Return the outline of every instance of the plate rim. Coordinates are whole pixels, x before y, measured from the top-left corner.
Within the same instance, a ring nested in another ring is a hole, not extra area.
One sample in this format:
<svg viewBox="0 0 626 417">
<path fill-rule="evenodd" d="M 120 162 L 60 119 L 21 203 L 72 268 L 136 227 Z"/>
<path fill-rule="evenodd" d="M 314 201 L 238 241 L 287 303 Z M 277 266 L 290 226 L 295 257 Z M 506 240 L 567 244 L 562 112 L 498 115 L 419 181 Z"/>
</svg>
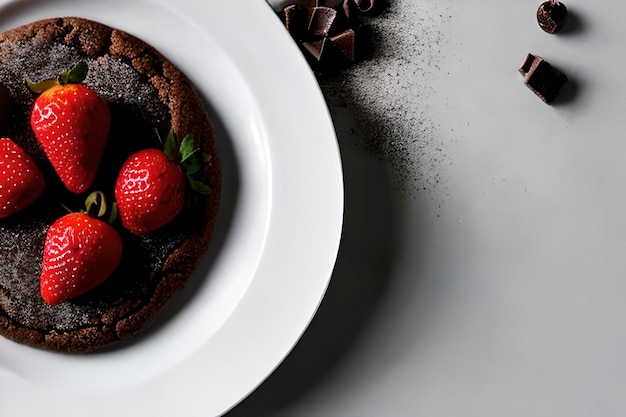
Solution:
<svg viewBox="0 0 626 417">
<path fill-rule="evenodd" d="M 343 180 L 339 150 L 331 118 L 322 93 L 307 63 L 271 8 L 264 0 L 241 0 L 234 2 L 179 0 L 175 7 L 194 24 L 206 31 L 202 17 L 212 5 L 218 4 L 223 13 L 244 13 L 255 18 L 245 22 L 263 33 L 263 39 L 219 38 L 216 42 L 231 52 L 230 57 L 241 72 L 254 96 L 265 101 L 281 87 L 280 97 L 285 100 L 301 101 L 299 105 L 278 111 L 271 106 L 262 107 L 262 135 L 273 135 L 288 126 L 291 133 L 300 135 L 301 144 L 305 144 L 314 157 L 320 157 L 319 153 L 327 152 L 325 172 L 319 176 L 325 181 L 333 181 L 315 190 L 319 195 L 304 195 L 303 202 L 313 203 L 315 210 L 327 210 L 322 231 L 310 227 L 305 231 L 315 237 L 320 233 L 327 233 L 319 275 L 314 282 L 308 283 L 306 300 L 300 294 L 297 300 L 284 299 L 272 289 L 264 288 L 273 270 L 278 268 L 283 272 L 291 272 L 305 254 L 297 252 L 293 264 L 276 266 L 275 262 L 281 249 L 280 239 L 293 233 L 292 224 L 277 226 L 277 216 L 290 216 L 280 205 L 277 199 L 294 198 L 288 192 L 301 191 L 287 171 L 290 165 L 281 160 L 276 149 L 270 148 L 272 218 L 270 228 L 273 232 L 265 243 L 265 258 L 261 260 L 257 274 L 264 274 L 265 279 L 254 278 L 233 314 L 200 350 L 185 360 L 183 364 L 133 389 L 133 394 L 139 399 L 157 392 L 164 393 L 160 398 L 170 398 L 174 394 L 193 401 L 201 396 L 204 389 L 173 393 L 171 383 L 164 383 L 164 379 L 198 377 L 197 362 L 215 367 L 215 363 L 208 364 L 202 356 L 226 347 L 215 346 L 238 338 L 232 329 L 255 315 L 255 300 L 259 297 L 279 298 L 286 307 L 296 302 L 306 301 L 305 313 L 294 324 L 293 315 L 288 315 L 291 321 L 280 320 L 272 337 L 281 338 L 279 347 L 262 332 L 254 335 L 257 345 L 254 352 L 237 350 L 239 362 L 248 366 L 247 373 L 253 368 L 253 375 L 231 375 L 233 380 L 219 403 L 212 401 L 203 412 L 222 414 L 236 405 L 265 380 L 290 352 L 304 332 L 317 310 L 330 281 L 339 246 L 343 221 Z M 245 47 L 263 42 L 271 42 L 275 53 L 282 54 L 282 60 L 289 64 L 288 68 L 274 65 L 277 58 L 258 53 L 253 55 L 257 68 L 248 66 L 250 56 Z M 303 115 L 292 114 L 294 109 L 302 110 L 305 106 L 308 111 L 304 122 L 318 124 L 315 132 L 300 132 Z M 272 317 L 279 318 L 281 314 L 278 304 L 267 307 Z M 279 138 L 290 151 L 298 150 L 289 138 Z M 0 372 L 0 382 L 12 380 L 14 374 Z M 161 0 L 142 0 L 146 3 L 154 3 L 167 8 L 172 6 Z M 259 68 L 275 71 L 269 81 Z M 123 397 L 125 401 L 133 401 L 127 392 Z M 321 133 L 321 137 L 308 137 L 314 133 Z M 280 329 L 289 329 L 288 334 L 281 334 Z M 108 407 L 102 407 L 103 416 Z M 7 0 L 0 5 L 13 3 Z M 286 122 L 290 115 L 294 120 Z M 317 199 L 324 196 L 326 201 Z"/>
</svg>

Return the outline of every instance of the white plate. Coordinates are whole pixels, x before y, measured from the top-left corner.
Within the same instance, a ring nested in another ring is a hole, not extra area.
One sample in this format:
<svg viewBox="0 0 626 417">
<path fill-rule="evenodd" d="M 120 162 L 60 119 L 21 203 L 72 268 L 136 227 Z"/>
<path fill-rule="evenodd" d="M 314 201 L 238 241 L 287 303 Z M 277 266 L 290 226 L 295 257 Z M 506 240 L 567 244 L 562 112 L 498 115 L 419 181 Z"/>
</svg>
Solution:
<svg viewBox="0 0 626 417">
<path fill-rule="evenodd" d="M 341 164 L 334 132 L 322 95 L 304 60 L 270 7 L 262 0 L 212 1 L 179 0 L 169 3 L 156 0 L 33 0 L 29 1 L 0 1 L 0 31 L 40 18 L 74 15 L 93 19 L 127 31 L 149 42 L 176 63 L 198 87 L 212 110 L 218 133 L 218 145 L 224 167 L 224 193 L 215 245 L 183 293 L 174 300 L 148 334 L 118 348 L 91 355 L 65 355 L 29 348 L 0 338 L 0 416 L 45 414 L 49 416 L 175 415 L 200 416 L 220 415 L 236 404 L 268 376 L 292 348 L 312 318 L 330 279 L 340 239 L 343 210 L 343 189 Z"/>
</svg>

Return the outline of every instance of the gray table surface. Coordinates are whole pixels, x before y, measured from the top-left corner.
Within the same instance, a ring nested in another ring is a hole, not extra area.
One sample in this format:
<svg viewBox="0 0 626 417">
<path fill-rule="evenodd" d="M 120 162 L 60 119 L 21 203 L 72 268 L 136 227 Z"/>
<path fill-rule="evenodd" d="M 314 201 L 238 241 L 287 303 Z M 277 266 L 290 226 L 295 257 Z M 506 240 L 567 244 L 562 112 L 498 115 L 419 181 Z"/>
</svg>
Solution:
<svg viewBox="0 0 626 417">
<path fill-rule="evenodd" d="M 227 416 L 501 416 L 623 416 L 626 412 L 626 338 L 622 329 L 624 282 L 624 215 L 621 122 L 625 85 L 618 70 L 623 60 L 596 47 L 619 50 L 625 29 L 604 0 L 592 4 L 571 0 L 568 32 L 558 36 L 541 33 L 533 17 L 539 2 L 392 0 L 381 15 L 365 19 L 372 29 L 375 51 L 369 59 L 337 75 L 318 80 L 335 124 L 344 166 L 346 209 L 344 234 L 330 288 L 313 322 L 284 363 L 255 391 Z M 570 71 L 570 84 L 560 104 L 548 107 L 525 88 L 517 71 L 530 49 Z"/>
</svg>

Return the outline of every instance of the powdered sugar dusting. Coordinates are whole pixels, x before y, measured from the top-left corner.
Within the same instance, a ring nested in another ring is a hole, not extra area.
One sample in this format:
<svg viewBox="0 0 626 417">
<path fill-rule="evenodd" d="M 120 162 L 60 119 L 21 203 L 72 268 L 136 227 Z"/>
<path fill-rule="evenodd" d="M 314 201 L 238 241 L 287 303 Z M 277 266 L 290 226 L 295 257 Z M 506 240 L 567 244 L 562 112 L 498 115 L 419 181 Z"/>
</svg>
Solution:
<svg viewBox="0 0 626 417">
<path fill-rule="evenodd" d="M 18 43 L 7 44 L 8 46 L 6 55 L 12 58 L 0 60 L 0 71 L 13 76 L 2 77 L 4 81 L 9 87 L 23 84 L 23 80 L 28 78 L 34 81 L 39 81 L 43 79 L 50 78 L 50 74 L 54 74 L 67 68 L 62 66 L 73 65 L 81 58 L 77 50 L 64 44 L 56 44 L 46 48 L 42 48 L 41 41 L 36 38 L 31 38 Z"/>
<path fill-rule="evenodd" d="M 131 106 L 144 108 L 154 103 L 155 89 L 147 82 L 145 78 L 123 61 L 112 59 L 108 55 L 97 60 L 90 62 L 90 71 L 85 80 L 85 84 L 91 87 L 101 95 L 106 98 L 109 103 L 123 103 Z M 162 111 L 162 107 L 156 108 L 149 108 L 153 112 Z"/>
<path fill-rule="evenodd" d="M 47 166 L 41 150 L 28 126 L 31 107 L 35 94 L 27 87 L 26 79 L 36 82 L 52 78 L 83 60 L 90 68 L 84 83 L 106 99 L 112 111 L 116 111 L 118 116 L 126 115 L 126 119 L 116 120 L 111 129 L 128 129 L 127 119 L 153 127 L 163 120 L 169 121 L 168 107 L 159 101 L 158 92 L 148 79 L 137 72 L 126 61 L 114 59 L 107 55 L 90 58 L 85 57 L 77 47 L 58 42 L 42 42 L 37 36 L 16 42 L 7 42 L 0 45 L 0 81 L 8 87 L 14 100 L 10 121 L 4 128 L 4 134 L 12 137 L 30 154 L 38 157 L 42 168 Z M 39 273 L 47 224 L 60 215 L 61 207 L 56 203 L 50 207 L 38 207 L 45 210 L 42 214 L 36 209 L 29 211 L 26 224 L 20 224 L 20 217 L 8 219 L 0 225 L 2 261 L 6 267 L 0 272 L 0 309 L 8 313 L 12 320 L 32 329 L 55 329 L 62 332 L 99 323 L 97 317 L 103 313 L 108 305 L 107 293 L 103 289 L 102 302 L 80 302 L 50 307 L 39 298 Z M 144 259 L 162 259 L 165 253 L 180 243 L 180 238 L 176 237 L 169 246 L 158 240 L 155 244 L 145 243 L 152 249 L 146 250 Z M 118 143 L 126 147 L 131 146 L 127 136 L 115 135 L 110 141 L 113 151 Z M 142 266 L 131 266 L 138 271 L 143 268 L 136 276 L 147 276 L 148 272 L 160 266 L 147 264 Z M 129 287 L 144 285 L 137 280 L 125 278 Z M 48 188 L 53 187 L 55 182 L 48 181 Z M 151 246 L 159 246 L 160 252 L 153 250 Z M 139 144 L 143 143 L 140 138 L 132 138 Z"/>
</svg>

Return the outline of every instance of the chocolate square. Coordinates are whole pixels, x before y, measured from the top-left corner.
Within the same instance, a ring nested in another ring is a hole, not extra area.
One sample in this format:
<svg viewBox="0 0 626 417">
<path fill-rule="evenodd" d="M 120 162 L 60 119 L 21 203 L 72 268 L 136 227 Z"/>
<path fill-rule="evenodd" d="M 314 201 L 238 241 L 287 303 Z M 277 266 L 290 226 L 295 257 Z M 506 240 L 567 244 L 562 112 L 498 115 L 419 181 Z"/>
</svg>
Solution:
<svg viewBox="0 0 626 417">
<path fill-rule="evenodd" d="M 546 103 L 551 103 L 558 95 L 562 86 L 568 81 L 567 76 L 554 67 L 542 58 L 529 53 L 526 58 L 525 62 L 519 70 L 524 77 L 524 83 L 539 97 Z"/>
</svg>

